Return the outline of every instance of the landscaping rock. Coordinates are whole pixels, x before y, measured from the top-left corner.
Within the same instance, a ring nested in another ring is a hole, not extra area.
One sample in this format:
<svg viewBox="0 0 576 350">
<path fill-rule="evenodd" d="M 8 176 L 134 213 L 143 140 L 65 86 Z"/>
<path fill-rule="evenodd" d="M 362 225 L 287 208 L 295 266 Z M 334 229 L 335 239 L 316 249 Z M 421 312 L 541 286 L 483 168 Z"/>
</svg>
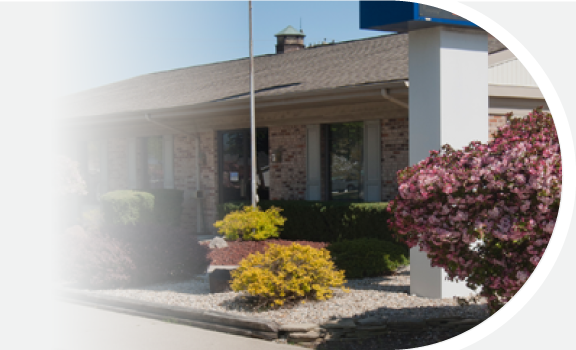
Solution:
<svg viewBox="0 0 576 350">
<path fill-rule="evenodd" d="M 209 275 L 210 293 L 220 293 L 227 292 L 231 290 L 230 285 L 231 276 L 230 274 L 230 270 L 224 269 L 216 269 Z"/>
<path fill-rule="evenodd" d="M 373 326 L 380 325 L 384 324 L 388 322 L 388 318 L 386 316 L 382 316 L 380 317 L 370 317 L 358 320 L 355 322 L 360 326 Z"/>
<path fill-rule="evenodd" d="M 344 318 L 346 319 L 340 319 L 330 320 L 323 324 L 322 327 L 328 329 L 352 329 L 356 328 L 356 325 L 353 319 L 349 318 Z"/>
<path fill-rule="evenodd" d="M 321 337 L 321 336 L 320 332 L 316 331 L 311 331 L 307 332 L 291 332 L 289 335 L 288 339 L 291 340 L 295 339 L 302 340 L 311 340 L 309 341 L 315 340 Z"/>
<path fill-rule="evenodd" d="M 210 241 L 209 246 L 210 249 L 214 249 L 217 248 L 217 249 L 229 247 L 226 241 L 221 237 L 215 237 Z"/>
<path fill-rule="evenodd" d="M 299 324 L 295 323 L 290 323 L 292 324 L 287 324 L 281 325 L 279 331 L 292 332 L 308 332 L 314 330 L 318 330 L 319 328 L 320 327 L 316 324 L 308 323 Z"/>
</svg>

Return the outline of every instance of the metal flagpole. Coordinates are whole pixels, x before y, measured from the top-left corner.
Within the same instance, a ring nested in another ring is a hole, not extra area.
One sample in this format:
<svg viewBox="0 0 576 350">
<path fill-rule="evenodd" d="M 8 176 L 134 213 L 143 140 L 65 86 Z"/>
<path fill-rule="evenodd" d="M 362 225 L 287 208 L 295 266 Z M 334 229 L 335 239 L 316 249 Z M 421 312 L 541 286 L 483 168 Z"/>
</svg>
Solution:
<svg viewBox="0 0 576 350">
<path fill-rule="evenodd" d="M 254 68 L 253 51 L 252 28 L 252 1 L 248 1 L 249 5 L 249 35 L 250 57 L 250 93 L 251 135 L 251 174 L 252 182 L 251 191 L 252 205 L 255 209 L 257 201 L 257 193 L 256 188 L 257 184 L 256 167 L 257 162 L 256 153 L 256 141 L 255 118 L 255 109 L 254 86 Z"/>
</svg>

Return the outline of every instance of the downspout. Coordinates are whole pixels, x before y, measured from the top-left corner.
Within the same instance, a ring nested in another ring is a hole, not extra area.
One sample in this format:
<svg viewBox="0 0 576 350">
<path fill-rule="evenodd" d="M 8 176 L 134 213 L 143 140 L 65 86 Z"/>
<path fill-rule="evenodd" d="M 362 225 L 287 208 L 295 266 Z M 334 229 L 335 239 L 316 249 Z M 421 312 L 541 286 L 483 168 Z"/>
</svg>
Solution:
<svg viewBox="0 0 576 350">
<path fill-rule="evenodd" d="M 388 89 L 384 88 L 385 89 L 381 89 L 381 94 L 383 98 L 388 100 L 393 103 L 402 107 L 409 109 L 409 105 L 406 103 L 390 95 Z"/>
<path fill-rule="evenodd" d="M 152 119 L 149 114 L 145 114 L 145 119 L 149 122 L 155 124 L 159 126 L 173 131 L 180 134 L 183 134 L 189 137 L 193 137 L 195 140 L 195 147 L 196 151 L 195 158 L 196 182 L 196 192 L 194 196 L 196 200 L 196 227 L 197 234 L 204 233 L 205 226 L 204 225 L 204 215 L 203 195 L 201 189 L 201 185 L 200 180 L 201 176 L 200 161 L 200 137 L 198 132 L 192 133 L 188 133 L 176 128 L 170 126 Z"/>
</svg>

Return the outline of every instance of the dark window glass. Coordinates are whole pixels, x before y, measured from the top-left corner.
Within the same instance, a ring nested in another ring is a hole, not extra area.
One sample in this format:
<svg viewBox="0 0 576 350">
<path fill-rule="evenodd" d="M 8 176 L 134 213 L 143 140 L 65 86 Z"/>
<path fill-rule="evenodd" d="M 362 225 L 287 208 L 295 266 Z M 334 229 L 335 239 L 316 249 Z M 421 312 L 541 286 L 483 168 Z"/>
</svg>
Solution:
<svg viewBox="0 0 576 350">
<path fill-rule="evenodd" d="M 145 162 L 144 167 L 144 187 L 146 188 L 153 189 L 164 188 L 164 173 L 163 144 L 161 136 L 155 136 L 153 137 L 148 137 L 144 139 L 144 158 Z"/>
<path fill-rule="evenodd" d="M 328 129 L 329 149 L 329 160 L 330 164 L 329 171 L 329 198 L 332 200 L 363 201 L 363 122 L 350 122 L 352 123 L 331 124 Z"/>
<path fill-rule="evenodd" d="M 251 172 L 250 129 L 243 129 L 232 131 L 222 132 L 220 138 L 220 148 L 221 166 L 220 170 L 221 186 L 221 202 L 242 201 L 251 200 Z M 268 128 L 256 129 L 256 138 L 257 160 L 256 168 L 257 172 L 257 193 L 260 200 L 265 200 L 269 198 L 269 161 Z"/>
</svg>

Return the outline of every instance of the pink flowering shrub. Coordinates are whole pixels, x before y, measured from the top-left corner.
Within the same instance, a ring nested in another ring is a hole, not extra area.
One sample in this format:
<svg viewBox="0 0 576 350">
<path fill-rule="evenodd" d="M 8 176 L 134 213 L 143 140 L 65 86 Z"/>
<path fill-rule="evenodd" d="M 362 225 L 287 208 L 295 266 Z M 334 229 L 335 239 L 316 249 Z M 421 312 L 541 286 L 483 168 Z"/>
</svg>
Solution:
<svg viewBox="0 0 576 350">
<path fill-rule="evenodd" d="M 467 280 L 467 285 L 473 289 L 481 287 L 481 295 L 487 297 L 491 311 L 495 312 L 515 295 L 532 273 L 543 255 L 554 228 L 560 202 L 562 169 L 559 143 L 552 117 L 549 113 L 544 114 L 540 107 L 521 119 L 511 119 L 508 124 L 497 131 L 493 140 L 487 144 L 472 142 L 462 150 L 454 150 L 448 145 L 443 146 L 442 152 L 431 151 L 429 157 L 419 163 L 398 172 L 399 194 L 388 206 L 392 216 L 388 223 L 411 248 L 417 245 L 430 257 L 432 265 L 444 268 L 451 280 Z"/>
</svg>

